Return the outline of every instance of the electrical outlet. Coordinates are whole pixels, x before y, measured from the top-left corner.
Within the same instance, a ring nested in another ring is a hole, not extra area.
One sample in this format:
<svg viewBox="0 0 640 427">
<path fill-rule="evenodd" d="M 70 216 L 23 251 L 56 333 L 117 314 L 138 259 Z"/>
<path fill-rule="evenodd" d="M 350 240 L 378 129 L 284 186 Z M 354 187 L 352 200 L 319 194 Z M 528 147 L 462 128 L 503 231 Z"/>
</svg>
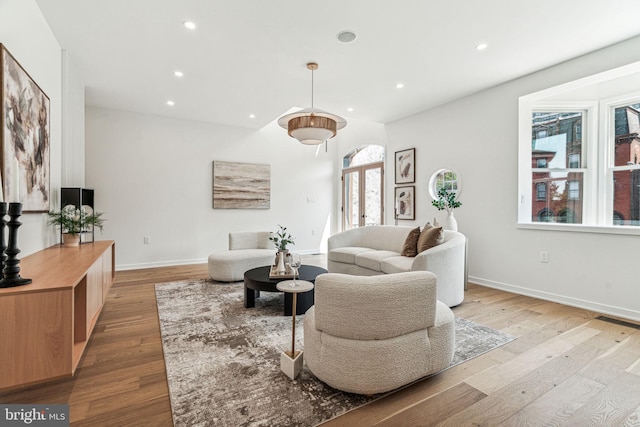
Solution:
<svg viewBox="0 0 640 427">
<path fill-rule="evenodd" d="M 546 251 L 540 251 L 540 262 L 543 263 L 548 263 L 548 252 Z"/>
<path fill-rule="evenodd" d="M 150 244 L 150 237 L 148 236 L 144 236 L 144 244 Z"/>
</svg>

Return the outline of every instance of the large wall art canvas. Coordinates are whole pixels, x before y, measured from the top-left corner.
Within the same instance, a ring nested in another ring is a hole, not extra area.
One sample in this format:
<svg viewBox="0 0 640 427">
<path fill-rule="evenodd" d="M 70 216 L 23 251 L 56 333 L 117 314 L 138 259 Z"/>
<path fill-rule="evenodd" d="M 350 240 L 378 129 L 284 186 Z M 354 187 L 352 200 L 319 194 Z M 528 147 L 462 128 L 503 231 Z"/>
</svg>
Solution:
<svg viewBox="0 0 640 427">
<path fill-rule="evenodd" d="M 270 209 L 270 165 L 219 161 L 213 161 L 213 209 Z"/>
<path fill-rule="evenodd" d="M 0 67 L 1 79 L 0 98 L 2 103 L 0 107 L 0 128 L 2 179 L 3 200 L 10 202 L 22 202 L 24 212 L 48 212 L 50 207 L 50 102 L 47 96 L 9 52 L 4 45 L 0 44 Z"/>
</svg>

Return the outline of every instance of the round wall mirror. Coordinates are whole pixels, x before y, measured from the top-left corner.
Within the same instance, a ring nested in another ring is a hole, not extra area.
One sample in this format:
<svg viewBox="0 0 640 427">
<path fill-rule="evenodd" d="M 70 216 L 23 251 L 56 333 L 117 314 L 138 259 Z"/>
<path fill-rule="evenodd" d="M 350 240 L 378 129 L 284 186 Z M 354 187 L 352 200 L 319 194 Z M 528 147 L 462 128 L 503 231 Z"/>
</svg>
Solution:
<svg viewBox="0 0 640 427">
<path fill-rule="evenodd" d="M 430 195 L 433 200 L 437 199 L 437 192 L 442 188 L 444 188 L 450 192 L 456 193 L 456 200 L 459 198 L 461 190 L 461 181 L 459 175 L 454 171 L 450 169 L 439 169 L 431 176 L 428 187 Z"/>
</svg>

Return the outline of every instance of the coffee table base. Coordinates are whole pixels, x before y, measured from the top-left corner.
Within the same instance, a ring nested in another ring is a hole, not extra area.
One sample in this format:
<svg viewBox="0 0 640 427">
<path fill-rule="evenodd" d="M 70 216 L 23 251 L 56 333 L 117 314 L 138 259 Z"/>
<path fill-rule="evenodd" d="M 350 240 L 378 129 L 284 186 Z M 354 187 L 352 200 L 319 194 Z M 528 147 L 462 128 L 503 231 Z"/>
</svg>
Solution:
<svg viewBox="0 0 640 427">
<path fill-rule="evenodd" d="M 250 308 L 255 307 L 255 299 L 260 296 L 260 292 L 282 292 L 277 289 L 278 283 L 282 282 L 282 279 L 273 279 L 269 277 L 271 266 L 262 266 L 246 271 L 244 275 L 244 302 L 245 308 Z M 327 270 L 320 267 L 307 265 L 302 265 L 299 269 L 299 276 L 296 280 L 308 281 L 312 283 L 319 274 L 327 273 Z M 296 315 L 303 315 L 314 303 L 314 291 L 312 290 L 298 295 L 296 311 Z M 284 315 L 288 316 L 292 315 L 292 303 L 293 299 L 291 293 L 285 293 L 284 306 Z"/>
<path fill-rule="evenodd" d="M 314 305 L 314 291 L 298 294 L 297 300 L 296 315 L 300 315 L 305 314 L 310 307 Z M 245 308 L 255 308 L 255 299 L 260 297 L 260 291 L 249 288 L 245 282 L 244 287 L 244 304 Z M 284 316 L 292 316 L 292 308 L 293 296 L 289 293 L 284 293 Z M 273 292 L 279 292 L 278 290 Z"/>
</svg>

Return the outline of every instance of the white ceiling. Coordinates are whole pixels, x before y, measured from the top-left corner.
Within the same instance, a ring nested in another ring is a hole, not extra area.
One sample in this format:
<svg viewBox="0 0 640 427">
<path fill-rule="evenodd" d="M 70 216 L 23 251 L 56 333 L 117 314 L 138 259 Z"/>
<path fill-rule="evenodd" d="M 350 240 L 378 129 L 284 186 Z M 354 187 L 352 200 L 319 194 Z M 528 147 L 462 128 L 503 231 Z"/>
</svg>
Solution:
<svg viewBox="0 0 640 427">
<path fill-rule="evenodd" d="M 311 106 L 311 74 L 305 63 L 313 61 L 320 63 L 315 75 L 315 107 L 347 117 L 386 123 L 518 77 L 640 34 L 640 0 L 394 0 L 107 0 L 36 0 L 62 48 L 68 51 L 86 85 L 86 101 L 88 105 L 260 129 L 290 109 Z M 357 40 L 348 44 L 340 43 L 335 35 L 345 29 L 357 33 Z M 186 30 L 182 24 L 187 19 L 197 23 L 196 31 Z M 489 44 L 483 52 L 474 49 L 480 42 Z M 184 71 L 184 78 L 173 77 L 174 70 Z M 173 108 L 166 105 L 168 99 L 175 101 Z M 395 89 L 398 82 L 404 83 L 404 89 Z"/>
</svg>

